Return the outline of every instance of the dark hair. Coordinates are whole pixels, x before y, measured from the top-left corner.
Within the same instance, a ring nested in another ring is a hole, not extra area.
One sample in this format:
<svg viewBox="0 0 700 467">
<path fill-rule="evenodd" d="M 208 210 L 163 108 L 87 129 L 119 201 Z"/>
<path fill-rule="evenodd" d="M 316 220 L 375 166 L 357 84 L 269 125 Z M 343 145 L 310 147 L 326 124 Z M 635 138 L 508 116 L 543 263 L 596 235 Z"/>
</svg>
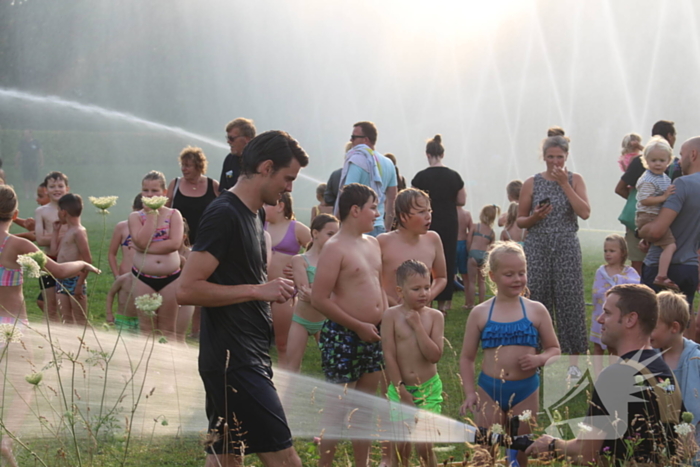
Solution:
<svg viewBox="0 0 700 467">
<path fill-rule="evenodd" d="M 133 203 L 132 204 L 132 208 L 133 210 L 137 210 L 139 211 L 143 209 L 142 195 L 140 192 L 134 199 Z"/>
<path fill-rule="evenodd" d="M 367 137 L 372 145 L 376 144 L 378 133 L 376 126 L 373 122 L 367 121 L 362 121 L 354 124 L 353 127 L 361 127 L 363 136 Z"/>
<path fill-rule="evenodd" d="M 317 186 L 316 191 L 316 195 L 319 196 L 323 197 L 327 188 L 327 184 L 325 183 L 321 183 Z"/>
<path fill-rule="evenodd" d="M 665 120 L 660 120 L 655 123 L 652 128 L 651 132 L 651 136 L 660 136 L 666 139 L 669 134 L 675 135 L 676 133 L 675 126 L 674 122 Z"/>
<path fill-rule="evenodd" d="M 310 229 L 312 231 L 317 230 L 315 231 L 320 231 L 324 228 L 326 224 L 333 222 L 338 223 L 338 219 L 334 216 L 330 214 L 325 213 L 321 213 L 316 216 L 311 224 Z"/>
<path fill-rule="evenodd" d="M 521 180 L 513 180 L 507 184 L 506 190 L 509 197 L 514 199 L 515 201 L 519 201 L 519 199 L 523 183 Z"/>
<path fill-rule="evenodd" d="M 240 136 L 246 137 L 251 139 L 256 136 L 256 129 L 254 123 L 252 119 L 242 118 L 236 118 L 228 123 L 225 128 L 226 133 L 230 132 L 234 127 L 239 129 Z"/>
<path fill-rule="evenodd" d="M 565 136 L 565 130 L 562 128 L 558 126 L 551 126 L 547 131 L 547 137 L 560 136 Z"/>
<path fill-rule="evenodd" d="M 395 218 L 399 226 L 404 227 L 403 222 L 404 216 L 409 216 L 412 208 L 417 208 L 417 203 L 419 199 L 425 200 L 429 208 L 431 204 L 429 195 L 425 192 L 419 189 L 413 188 L 407 188 L 400 191 L 395 200 L 394 208 L 395 214 Z"/>
<path fill-rule="evenodd" d="M 373 189 L 365 185 L 357 183 L 353 183 L 343 187 L 339 196 L 338 207 L 339 218 L 342 223 L 349 214 L 352 207 L 357 206 L 361 208 L 371 199 L 378 200 L 377 195 Z"/>
<path fill-rule="evenodd" d="M 254 138 L 248 143 L 243 151 L 241 162 L 241 173 L 247 176 L 251 176 L 258 173 L 258 166 L 267 160 L 273 161 L 273 172 L 290 166 L 292 159 L 296 159 L 302 168 L 308 164 L 309 159 L 306 153 L 296 140 L 284 131 L 275 130 L 262 133 Z"/>
<path fill-rule="evenodd" d="M 44 181 L 38 185 L 38 188 L 45 188 L 46 190 L 47 186 L 47 183 L 48 182 Z"/>
<path fill-rule="evenodd" d="M 56 171 L 52 172 L 51 172 L 45 177 L 44 182 L 47 186 L 49 180 L 63 181 L 67 187 L 69 185 L 68 178 L 66 175 L 60 172 Z"/>
<path fill-rule="evenodd" d="M 444 156 L 444 148 L 442 144 L 441 134 L 436 134 L 433 139 L 427 141 L 426 148 L 426 153 L 431 156 L 436 157 L 440 157 Z"/>
<path fill-rule="evenodd" d="M 416 260 L 407 260 L 400 265 L 397 269 L 396 274 L 396 281 L 398 286 L 402 286 L 409 277 L 414 275 L 418 275 L 422 277 L 429 277 L 430 273 L 429 269 L 423 262 Z"/>
<path fill-rule="evenodd" d="M 0 185 L 0 221 L 4 222 L 12 220 L 14 214 L 17 209 L 18 201 L 15 191 L 10 185 Z"/>
<path fill-rule="evenodd" d="M 279 203 L 280 202 L 284 203 L 283 216 L 284 214 L 285 219 L 291 220 L 295 219 L 293 208 L 293 200 L 291 194 L 288 192 L 284 192 L 280 197 Z"/>
<path fill-rule="evenodd" d="M 658 302 L 655 292 L 647 286 L 642 284 L 622 284 L 611 287 L 606 293 L 606 297 L 612 294 L 617 295 L 619 299 L 617 305 L 621 313 L 621 317 L 633 312 L 637 313 L 640 327 L 645 336 L 649 336 L 656 326 L 658 318 Z"/>
<path fill-rule="evenodd" d="M 78 217 L 82 214 L 83 204 L 81 196 L 77 194 L 68 193 L 59 198 L 58 205 L 61 210 L 65 210 L 71 217 Z"/>
</svg>

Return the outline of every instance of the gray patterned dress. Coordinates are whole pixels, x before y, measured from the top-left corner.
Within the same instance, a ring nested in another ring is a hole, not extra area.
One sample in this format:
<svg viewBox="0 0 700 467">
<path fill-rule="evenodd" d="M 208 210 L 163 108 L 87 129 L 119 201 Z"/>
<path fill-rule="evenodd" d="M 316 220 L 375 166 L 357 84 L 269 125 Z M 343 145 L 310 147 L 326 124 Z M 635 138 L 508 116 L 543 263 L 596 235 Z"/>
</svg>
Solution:
<svg viewBox="0 0 700 467">
<path fill-rule="evenodd" d="M 581 248 L 577 235 L 578 227 L 578 218 L 565 193 L 556 181 L 548 181 L 539 172 L 534 178 L 531 214 L 542 199 L 549 198 L 553 209 L 547 217 L 529 228 L 524 247 L 528 265 L 528 287 L 531 293 L 531 299 L 541 302 L 551 313 L 557 332 L 562 354 L 584 354 L 588 350 Z M 573 173 L 569 173 L 569 183 L 572 184 Z"/>
</svg>

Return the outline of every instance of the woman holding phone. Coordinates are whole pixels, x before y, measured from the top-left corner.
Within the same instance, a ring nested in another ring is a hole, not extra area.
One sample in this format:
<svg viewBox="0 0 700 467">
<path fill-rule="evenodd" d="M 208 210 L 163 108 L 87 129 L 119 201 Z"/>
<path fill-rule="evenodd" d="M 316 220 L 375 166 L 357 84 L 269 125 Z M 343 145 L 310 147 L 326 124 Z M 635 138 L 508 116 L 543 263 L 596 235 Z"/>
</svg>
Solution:
<svg viewBox="0 0 700 467">
<path fill-rule="evenodd" d="M 527 179 L 522 187 L 517 225 L 529 230 L 524 245 L 528 266 L 528 285 L 531 299 L 543 303 L 553 316 L 561 348 L 562 354 L 577 355 L 587 353 L 584 289 L 581 249 L 577 235 L 579 218 L 588 219 L 590 211 L 584 180 L 579 174 L 568 172 L 566 165 L 569 149 L 569 139 L 563 136 L 551 136 L 542 141 L 542 152 L 547 170 Z M 573 379 L 581 376 L 574 359 L 569 369 L 569 374 Z"/>
</svg>

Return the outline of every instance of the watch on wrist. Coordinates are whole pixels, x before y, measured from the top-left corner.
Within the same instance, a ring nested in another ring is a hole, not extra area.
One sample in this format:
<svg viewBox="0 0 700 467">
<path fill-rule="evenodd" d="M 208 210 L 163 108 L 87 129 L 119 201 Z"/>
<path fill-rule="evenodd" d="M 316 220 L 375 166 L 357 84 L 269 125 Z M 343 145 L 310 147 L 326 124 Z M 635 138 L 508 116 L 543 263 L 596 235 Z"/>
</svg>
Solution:
<svg viewBox="0 0 700 467">
<path fill-rule="evenodd" d="M 557 438 L 553 438 L 549 444 L 549 452 L 553 454 L 555 453 L 556 449 L 556 441 L 558 440 Z"/>
</svg>

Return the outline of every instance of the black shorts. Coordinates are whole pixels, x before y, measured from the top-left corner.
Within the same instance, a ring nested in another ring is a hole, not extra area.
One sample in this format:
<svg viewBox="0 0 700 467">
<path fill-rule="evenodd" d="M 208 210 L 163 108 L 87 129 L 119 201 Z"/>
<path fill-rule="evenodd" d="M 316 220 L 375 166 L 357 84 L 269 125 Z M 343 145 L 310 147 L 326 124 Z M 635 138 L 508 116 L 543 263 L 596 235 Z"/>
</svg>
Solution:
<svg viewBox="0 0 700 467">
<path fill-rule="evenodd" d="M 383 370 L 384 362 L 381 341 L 370 343 L 362 341 L 356 333 L 328 319 L 322 328 L 319 340 L 319 347 L 321 351 L 322 369 L 327 381 L 336 384 L 350 383 L 357 381 L 365 374 Z"/>
<path fill-rule="evenodd" d="M 40 290 L 38 295 L 37 300 L 44 301 L 43 294 L 43 290 L 55 289 L 56 285 L 56 280 L 52 276 L 47 274 L 48 275 L 43 275 L 39 277 L 39 284 Z"/>
<path fill-rule="evenodd" d="M 272 381 L 272 369 L 265 367 L 244 367 L 226 372 L 210 371 L 200 371 L 206 394 L 206 412 L 209 422 L 208 435 L 217 434 L 215 443 L 205 447 L 206 452 L 210 454 L 246 454 L 256 453 L 277 452 L 292 447 L 292 436 L 277 392 Z M 228 423 L 228 437 L 224 440 L 224 423 Z M 224 446 L 227 440 L 229 449 Z"/>
</svg>

